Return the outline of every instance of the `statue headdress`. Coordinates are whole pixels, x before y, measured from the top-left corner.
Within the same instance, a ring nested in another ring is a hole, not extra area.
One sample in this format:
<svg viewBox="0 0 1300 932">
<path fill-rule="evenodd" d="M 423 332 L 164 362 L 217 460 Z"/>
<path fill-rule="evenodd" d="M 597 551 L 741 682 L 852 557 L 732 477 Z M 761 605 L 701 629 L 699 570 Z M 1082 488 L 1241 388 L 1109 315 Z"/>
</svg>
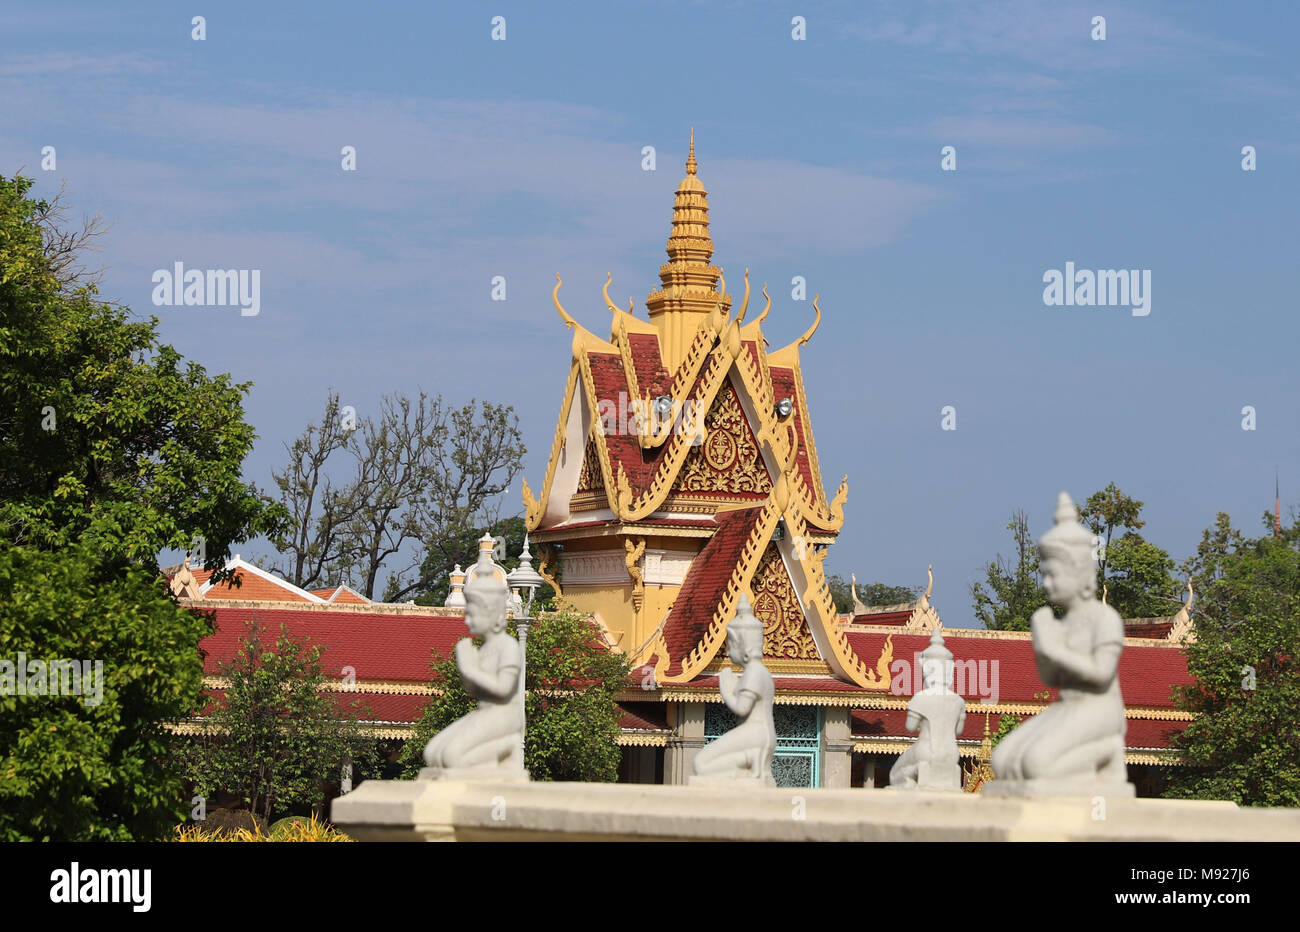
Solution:
<svg viewBox="0 0 1300 932">
<path fill-rule="evenodd" d="M 509 592 L 505 582 L 498 577 L 490 549 L 480 549 L 474 572 L 464 585 L 464 596 L 468 600 L 485 602 L 500 612 L 500 623 L 504 625 L 506 602 Z"/>
<path fill-rule="evenodd" d="M 1069 494 L 1063 491 L 1058 498 L 1054 526 L 1039 539 L 1036 550 L 1040 559 L 1062 559 L 1080 570 L 1090 567 L 1093 560 L 1094 542 L 1092 533 L 1079 522 L 1077 509 Z M 1095 578 L 1090 574 L 1091 589 L 1095 592 Z"/>
<path fill-rule="evenodd" d="M 736 614 L 728 625 L 728 633 L 734 632 L 742 643 L 755 643 L 761 656 L 763 640 L 764 626 L 762 622 L 754 616 L 748 595 L 742 592 L 738 600 Z M 750 642 L 750 638 L 755 639 Z"/>
<path fill-rule="evenodd" d="M 941 685 L 951 687 L 955 670 L 954 656 L 946 646 L 940 630 L 936 629 L 931 636 L 929 645 L 920 653 L 922 669 L 922 680 L 924 684 L 926 668 L 933 664 L 938 663 L 942 672 L 940 677 Z"/>
<path fill-rule="evenodd" d="M 1040 557 L 1067 555 L 1076 560 L 1082 559 L 1090 560 L 1094 546 L 1092 534 L 1079 522 L 1077 508 L 1067 492 L 1061 492 L 1058 498 L 1054 527 L 1044 534 L 1040 539 L 1037 547 Z"/>
</svg>

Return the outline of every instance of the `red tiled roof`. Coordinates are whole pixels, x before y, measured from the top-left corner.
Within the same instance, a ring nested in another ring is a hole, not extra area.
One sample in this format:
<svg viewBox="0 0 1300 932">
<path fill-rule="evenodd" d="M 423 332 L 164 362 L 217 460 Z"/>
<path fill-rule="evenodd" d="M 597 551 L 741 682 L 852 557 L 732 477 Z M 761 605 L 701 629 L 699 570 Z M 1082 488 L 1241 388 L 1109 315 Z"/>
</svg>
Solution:
<svg viewBox="0 0 1300 932">
<path fill-rule="evenodd" d="M 997 693 L 1000 702 L 1034 702 L 1034 695 L 1048 689 L 1039 679 L 1031 640 L 969 637 L 949 637 L 944 643 L 958 662 L 969 659 L 990 661 L 984 677 L 988 684 L 993 673 L 992 662 L 997 661 Z M 1166 647 L 1130 646 L 1124 647 L 1119 664 L 1121 692 L 1127 706 L 1174 707 L 1170 686 L 1177 684 L 1189 684 L 1192 680 L 1186 666 L 1186 658 L 1182 651 Z M 858 656 L 868 660 L 879 656 L 887 637 L 893 637 L 894 661 L 905 660 L 914 664 L 914 655 L 923 651 L 929 644 L 929 634 L 910 634 L 855 631 L 846 627 L 845 633 Z M 977 684 L 968 683 L 962 691 L 965 696 L 978 695 Z"/>
<path fill-rule="evenodd" d="M 902 626 L 907 624 L 913 613 L 912 609 L 887 612 L 870 613 L 853 616 L 852 624 L 887 625 Z"/>
<path fill-rule="evenodd" d="M 1126 620 L 1124 626 L 1124 635 L 1130 637 L 1152 639 L 1165 639 L 1173 627 L 1173 622 L 1154 622 L 1146 620 Z"/>
<path fill-rule="evenodd" d="M 266 637 L 277 637 L 282 623 L 287 625 L 293 638 L 307 638 L 325 648 L 321 658 L 322 667 L 328 676 L 340 676 L 342 667 L 352 667 L 358 680 L 393 680 L 428 683 L 432 653 L 450 654 L 456 641 L 469 634 L 463 617 L 431 614 L 399 614 L 276 608 L 247 608 L 214 606 L 216 631 L 199 643 L 205 653 L 204 672 L 216 676 L 222 663 L 234 658 L 247 631 L 247 621 L 257 621 L 267 629 Z"/>
<path fill-rule="evenodd" d="M 211 600 L 253 600 L 309 602 L 302 595 L 290 588 L 287 582 L 283 585 L 279 585 L 256 574 L 239 569 L 234 573 L 239 586 L 229 581 L 213 586 L 202 597 Z M 213 575 L 211 571 L 203 570 L 194 570 L 193 574 L 199 586 L 205 585 Z"/>
<path fill-rule="evenodd" d="M 626 703 L 619 703 L 623 713 L 620 719 L 619 725 L 622 730 L 648 731 L 668 731 L 666 706 L 662 703 L 648 702 Z"/>
<path fill-rule="evenodd" d="M 665 623 L 663 635 L 670 653 L 669 676 L 679 673 L 684 659 L 696 646 L 707 630 L 732 574 L 736 567 L 743 547 L 762 511 L 761 506 L 719 513 L 713 518 L 719 528 L 693 560 Z"/>
<path fill-rule="evenodd" d="M 367 600 L 353 592 L 343 585 L 313 590 L 312 593 L 327 601 L 331 601 L 337 604 L 369 604 Z"/>
<path fill-rule="evenodd" d="M 800 407 L 798 393 L 796 389 L 796 376 L 794 370 L 775 366 L 770 368 L 775 400 L 779 401 L 783 398 L 789 398 L 794 407 L 791 417 L 799 439 L 797 462 L 798 471 L 812 494 L 816 497 L 821 489 L 820 478 L 813 475 L 809 456 L 810 446 L 804 413 Z"/>
<path fill-rule="evenodd" d="M 603 439 L 610 456 L 610 466 L 616 482 L 619 465 L 623 467 L 634 497 L 640 495 L 648 486 L 668 446 L 664 444 L 650 450 L 643 450 L 634 434 L 630 431 L 605 434 Z M 607 401 L 617 404 L 621 394 L 627 396 L 628 386 L 621 356 L 591 352 L 588 357 L 597 403 Z"/>
<path fill-rule="evenodd" d="M 628 340 L 639 389 L 643 397 L 648 394 L 652 399 L 668 394 L 671 390 L 672 378 L 663 365 L 658 335 L 629 333 Z"/>
</svg>

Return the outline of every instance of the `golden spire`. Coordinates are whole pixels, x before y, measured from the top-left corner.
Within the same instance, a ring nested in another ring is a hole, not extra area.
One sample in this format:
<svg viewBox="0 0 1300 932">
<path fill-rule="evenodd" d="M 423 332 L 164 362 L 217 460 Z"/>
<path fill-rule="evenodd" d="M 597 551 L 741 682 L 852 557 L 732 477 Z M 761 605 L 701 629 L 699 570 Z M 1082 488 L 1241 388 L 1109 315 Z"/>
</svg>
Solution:
<svg viewBox="0 0 1300 932">
<path fill-rule="evenodd" d="M 722 271 L 710 262 L 714 250 L 709 228 L 707 191 L 699 178 L 692 127 L 685 176 L 679 184 L 675 196 L 671 231 L 665 246 L 669 261 L 660 267 L 661 288 L 647 297 L 648 316 L 659 328 L 665 365 L 671 372 L 685 355 L 699 325 L 699 315 L 711 314 L 716 308 L 726 313 L 730 309 L 731 299 L 716 288 Z"/>
</svg>

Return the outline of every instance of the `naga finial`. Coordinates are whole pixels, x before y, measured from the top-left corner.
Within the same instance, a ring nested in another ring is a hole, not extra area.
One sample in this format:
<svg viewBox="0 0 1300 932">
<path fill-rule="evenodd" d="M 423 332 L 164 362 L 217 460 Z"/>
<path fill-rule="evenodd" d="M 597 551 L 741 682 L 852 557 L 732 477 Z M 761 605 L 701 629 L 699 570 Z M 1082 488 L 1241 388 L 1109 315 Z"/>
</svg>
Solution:
<svg viewBox="0 0 1300 932">
<path fill-rule="evenodd" d="M 741 306 L 736 318 L 737 323 L 743 323 L 747 310 L 750 294 L 750 286 L 748 276 L 748 269 L 746 267 L 744 277 L 744 294 Z"/>
<path fill-rule="evenodd" d="M 612 272 L 607 272 L 607 280 L 602 289 L 602 294 L 605 302 L 609 310 L 617 314 L 620 310 L 611 300 L 608 293 L 609 288 L 612 283 Z"/>
<path fill-rule="evenodd" d="M 814 322 L 798 341 L 800 346 L 806 345 L 820 325 L 822 314 L 819 307 L 819 295 L 814 295 L 813 304 L 816 314 Z"/>
<path fill-rule="evenodd" d="M 557 283 L 553 291 L 553 302 L 555 307 L 564 321 L 566 326 L 573 330 L 577 328 L 577 322 L 563 307 L 559 301 L 558 296 L 559 291 L 562 285 L 562 280 L 558 272 L 556 275 Z"/>
<path fill-rule="evenodd" d="M 771 308 L 772 300 L 767 291 L 766 284 L 764 284 L 761 290 L 761 292 L 766 300 L 765 307 L 756 320 L 754 324 L 760 324 L 767 316 Z"/>
</svg>

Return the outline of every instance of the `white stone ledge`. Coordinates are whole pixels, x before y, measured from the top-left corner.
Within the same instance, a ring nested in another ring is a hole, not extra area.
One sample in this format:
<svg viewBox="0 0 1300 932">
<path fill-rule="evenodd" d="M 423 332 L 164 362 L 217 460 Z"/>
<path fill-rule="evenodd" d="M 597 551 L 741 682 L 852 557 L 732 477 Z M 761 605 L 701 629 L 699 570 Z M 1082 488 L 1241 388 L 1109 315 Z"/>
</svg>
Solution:
<svg viewBox="0 0 1300 932">
<path fill-rule="evenodd" d="M 851 789 L 748 789 L 743 792 L 724 787 L 575 783 L 512 783 L 485 781 L 368 781 L 332 803 L 332 822 L 360 841 L 577 841 L 726 840 L 749 841 L 1300 841 L 1300 810 L 1240 808 L 1231 802 L 1106 798 L 1104 818 L 1095 819 L 1098 809 L 1093 798 L 1013 799 L 972 795 Z"/>
</svg>

